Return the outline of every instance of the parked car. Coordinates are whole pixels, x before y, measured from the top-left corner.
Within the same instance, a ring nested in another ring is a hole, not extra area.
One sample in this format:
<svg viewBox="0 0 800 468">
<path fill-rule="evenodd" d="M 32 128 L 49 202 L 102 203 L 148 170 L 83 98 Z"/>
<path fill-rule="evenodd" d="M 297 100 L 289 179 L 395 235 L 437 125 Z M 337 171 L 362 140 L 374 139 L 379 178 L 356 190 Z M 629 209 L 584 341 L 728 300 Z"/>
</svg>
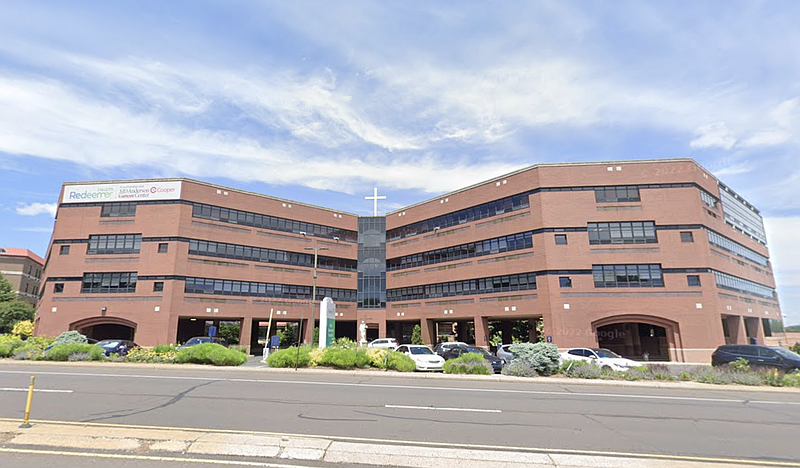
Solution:
<svg viewBox="0 0 800 468">
<path fill-rule="evenodd" d="M 497 353 L 496 352 L 497 357 L 503 360 L 505 364 L 510 364 L 514 357 L 514 355 L 509 348 L 513 344 L 505 344 L 498 346 Z"/>
<path fill-rule="evenodd" d="M 55 345 L 55 343 L 48 345 L 44 350 L 44 355 L 48 355 L 47 354 Z M 95 344 L 99 343 L 99 341 L 95 339 L 89 338 L 87 338 L 87 344 Z"/>
<path fill-rule="evenodd" d="M 444 352 L 453 347 L 460 346 L 469 346 L 467 343 L 455 341 L 453 342 L 445 342 L 437 344 L 434 349 L 434 353 L 441 356 Z"/>
<path fill-rule="evenodd" d="M 400 345 L 395 338 L 381 338 L 372 341 L 368 343 L 367 347 L 370 348 L 393 349 Z"/>
<path fill-rule="evenodd" d="M 443 365 L 445 360 L 440 356 L 436 355 L 429 347 L 422 345 L 399 345 L 394 351 L 403 353 L 409 356 L 415 362 L 417 371 L 443 371 Z"/>
<path fill-rule="evenodd" d="M 177 347 L 180 349 L 195 346 L 200 344 L 209 343 L 214 343 L 222 345 L 227 347 L 228 345 L 227 341 L 223 338 L 217 337 L 202 336 L 198 337 L 193 337 L 191 338 L 181 346 Z"/>
<path fill-rule="evenodd" d="M 472 353 L 480 354 L 488 361 L 495 373 L 501 372 L 504 365 L 504 361 L 485 349 L 480 347 L 466 346 L 456 346 L 449 349 L 442 354 L 442 358 L 446 360 L 457 358 L 463 354 Z"/>
<path fill-rule="evenodd" d="M 112 354 L 117 354 L 121 356 L 125 356 L 132 349 L 139 346 L 135 342 L 128 340 L 118 340 L 112 339 L 110 340 L 103 340 L 95 344 L 103 349 L 106 356 L 110 356 Z"/>
<path fill-rule="evenodd" d="M 800 355 L 783 348 L 759 345 L 724 345 L 717 348 L 712 355 L 712 366 L 717 366 L 729 363 L 739 358 L 744 358 L 751 366 L 758 367 L 768 367 L 781 369 L 787 372 L 791 372 L 800 370 Z"/>
<path fill-rule="evenodd" d="M 560 355 L 562 361 L 584 361 L 591 362 L 603 369 L 607 369 L 617 371 L 626 371 L 632 367 L 636 367 L 641 365 L 635 361 L 628 359 L 622 357 L 610 350 L 603 348 L 574 348 L 568 350 Z"/>
</svg>

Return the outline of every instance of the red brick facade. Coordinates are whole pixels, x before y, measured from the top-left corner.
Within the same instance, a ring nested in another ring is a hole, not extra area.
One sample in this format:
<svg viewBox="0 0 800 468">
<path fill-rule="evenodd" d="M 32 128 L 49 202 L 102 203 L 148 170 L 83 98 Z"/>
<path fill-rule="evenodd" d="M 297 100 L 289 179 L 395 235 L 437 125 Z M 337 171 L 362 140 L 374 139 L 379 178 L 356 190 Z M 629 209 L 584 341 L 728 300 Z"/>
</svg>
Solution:
<svg viewBox="0 0 800 468">
<path fill-rule="evenodd" d="M 421 324 L 424 341 L 432 344 L 437 338 L 436 323 L 472 323 L 475 344 L 488 346 L 490 322 L 508 333 L 510 320 L 544 320 L 544 335 L 562 348 L 608 344 L 647 352 L 647 339 L 672 361 L 705 362 L 715 347 L 727 342 L 745 342 L 751 337 L 764 342 L 763 319 L 780 320 L 778 300 L 718 287 L 713 270 L 774 289 L 772 270 L 709 243 L 706 228 L 766 258 L 767 248 L 725 222 L 721 202 L 714 209 L 701 201 L 701 189 L 720 200 L 719 181 L 692 160 L 649 161 L 538 165 L 386 214 L 386 231 L 527 192 L 529 207 L 386 242 L 386 260 L 533 230 L 533 247 L 386 272 L 387 289 L 536 272 L 536 289 L 484 294 L 454 294 L 450 296 L 388 302 L 386 309 L 357 309 L 355 302 L 337 302 L 338 321 L 350 324 L 349 331 L 362 321 L 375 328 L 371 336 L 397 335 L 401 324 Z M 191 255 L 187 238 L 302 253 L 309 247 L 326 247 L 325 256 L 356 261 L 359 246 L 355 242 L 235 224 L 193 217 L 193 202 L 357 232 L 357 215 L 183 179 L 180 202 L 139 204 L 133 217 L 100 217 L 101 204 L 60 204 L 45 273 L 46 282 L 37 317 L 37 334 L 52 335 L 97 324 L 119 324 L 135 328 L 135 339 L 142 345 L 176 342 L 180 318 L 204 320 L 241 320 L 243 343 L 253 342 L 253 326 L 267 319 L 271 308 L 282 321 L 308 320 L 311 304 L 303 299 L 185 293 L 183 278 L 192 277 L 310 286 L 313 272 L 310 267 Z M 663 271 L 663 287 L 595 287 L 592 265 L 659 264 Z M 657 231 L 657 243 L 589 245 L 587 222 L 653 221 Z M 137 272 L 139 279 L 134 293 L 80 293 L 86 272 Z M 86 255 L 86 243 L 91 235 L 141 233 L 140 253 Z M 318 268 L 317 288 L 357 289 L 357 272 Z M 641 201 L 597 203 L 594 187 L 638 186 Z M 687 275 L 699 276 L 701 286 L 688 286 Z M 567 245 L 556 245 L 555 235 L 566 235 Z M 570 278 L 570 288 L 560 287 L 560 277 Z M 682 241 L 681 233 L 692 232 L 693 242 Z M 60 255 L 61 245 L 70 245 L 69 254 Z M 154 291 L 154 282 L 163 282 L 163 291 Z M 167 244 L 166 253 L 158 253 L 159 244 Z"/>
</svg>

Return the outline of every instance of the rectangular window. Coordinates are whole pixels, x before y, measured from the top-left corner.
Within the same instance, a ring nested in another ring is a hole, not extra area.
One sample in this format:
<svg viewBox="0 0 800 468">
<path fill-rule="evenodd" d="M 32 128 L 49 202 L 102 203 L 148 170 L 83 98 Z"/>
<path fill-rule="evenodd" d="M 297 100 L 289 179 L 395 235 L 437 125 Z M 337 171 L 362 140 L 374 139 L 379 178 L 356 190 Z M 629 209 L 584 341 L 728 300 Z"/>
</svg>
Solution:
<svg viewBox="0 0 800 468">
<path fill-rule="evenodd" d="M 633 265 L 593 265 L 593 274 L 595 287 L 600 288 L 623 287 L 664 287 L 663 277 L 660 264 L 635 264 Z"/>
<path fill-rule="evenodd" d="M 655 223 L 651 221 L 641 221 L 639 222 L 618 222 L 588 223 L 587 229 L 589 237 L 589 241 L 590 245 L 608 244 L 641 244 L 658 243 L 655 227 Z"/>
<path fill-rule="evenodd" d="M 153 287 L 153 292 L 162 292 L 164 287 L 164 282 L 154 282 Z"/>
<path fill-rule="evenodd" d="M 567 235 L 565 234 L 556 234 L 555 237 L 555 244 L 558 245 L 566 245 L 568 244 Z"/>
<path fill-rule="evenodd" d="M 113 234 L 111 235 L 90 235 L 89 240 L 89 245 L 87 249 L 87 254 L 135 254 L 140 252 L 142 234 Z"/>
<path fill-rule="evenodd" d="M 54 286 L 53 292 L 56 293 L 63 293 L 64 289 L 64 283 L 55 283 Z"/>
<path fill-rule="evenodd" d="M 136 272 L 106 272 L 102 273 L 85 273 L 83 279 L 81 293 L 131 293 L 135 292 L 138 277 Z"/>
<path fill-rule="evenodd" d="M 68 255 L 70 251 L 70 245 L 61 245 L 59 251 L 59 255 Z"/>
<path fill-rule="evenodd" d="M 634 186 L 621 186 L 617 187 L 601 187 L 595 188 L 595 197 L 597 203 L 624 202 L 637 202 L 641 201 L 638 187 Z"/>
<path fill-rule="evenodd" d="M 688 286 L 694 287 L 698 287 L 701 286 L 701 282 L 700 277 L 699 275 L 687 275 L 687 280 Z"/>
<path fill-rule="evenodd" d="M 167 253 L 168 251 L 168 243 L 159 243 L 158 246 L 158 253 Z"/>
<path fill-rule="evenodd" d="M 133 217 L 136 213 L 136 202 L 120 202 L 118 203 L 107 203 L 102 206 L 101 217 Z"/>
<path fill-rule="evenodd" d="M 572 282 L 570 277 L 559 277 L 559 284 L 560 288 L 571 288 L 572 286 Z"/>
<path fill-rule="evenodd" d="M 694 242 L 693 233 L 690 231 L 681 231 L 680 234 L 681 241 L 684 243 L 692 243 Z"/>
</svg>

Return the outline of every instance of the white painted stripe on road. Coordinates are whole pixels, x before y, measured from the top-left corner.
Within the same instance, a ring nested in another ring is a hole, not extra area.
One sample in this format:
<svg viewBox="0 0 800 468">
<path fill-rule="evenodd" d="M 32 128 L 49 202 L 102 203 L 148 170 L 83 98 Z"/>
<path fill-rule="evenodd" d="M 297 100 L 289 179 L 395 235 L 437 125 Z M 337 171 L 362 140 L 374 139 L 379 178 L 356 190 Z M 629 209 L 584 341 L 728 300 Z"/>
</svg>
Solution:
<svg viewBox="0 0 800 468">
<path fill-rule="evenodd" d="M 469 412 L 492 413 L 501 413 L 501 410 L 493 409 L 480 409 L 458 408 L 437 407 L 429 406 L 416 406 L 394 405 L 385 405 L 385 408 L 404 409 L 424 410 L 445 411 Z"/>
<path fill-rule="evenodd" d="M 39 393 L 74 393 L 73 390 L 49 389 L 34 389 L 34 392 Z M 28 392 L 30 390 L 27 388 L 0 388 L 0 391 Z"/>
<path fill-rule="evenodd" d="M 526 395 L 545 395 L 567 397 L 591 397 L 625 399 L 642 400 L 687 401 L 724 403 L 743 404 L 763 404 L 800 406 L 800 402 L 790 401 L 758 400 L 723 398 L 689 397 L 653 395 L 602 393 L 558 391 L 518 390 L 490 388 L 470 388 L 385 384 L 350 383 L 262 379 L 248 379 L 201 377 L 175 376 L 133 374 L 50 372 L 49 372 L 36 372 L 37 375 L 59 375 L 63 376 L 131 378 L 171 380 L 184 380 L 218 382 L 230 382 L 272 384 L 287 384 L 368 388 L 430 390 L 452 392 L 521 394 Z M 30 374 L 30 371 L 0 371 L 0 373 L 23 374 Z M 723 387 L 713 391 L 727 391 Z M 707 390 L 705 389 L 680 389 L 684 390 Z"/>
</svg>

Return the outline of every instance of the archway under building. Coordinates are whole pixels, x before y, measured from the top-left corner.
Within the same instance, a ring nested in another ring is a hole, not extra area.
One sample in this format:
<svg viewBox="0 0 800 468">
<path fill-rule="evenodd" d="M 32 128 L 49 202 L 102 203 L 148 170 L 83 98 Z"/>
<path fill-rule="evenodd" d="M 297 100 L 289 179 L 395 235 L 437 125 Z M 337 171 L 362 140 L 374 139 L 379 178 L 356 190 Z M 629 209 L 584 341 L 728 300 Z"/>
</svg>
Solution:
<svg viewBox="0 0 800 468">
<path fill-rule="evenodd" d="M 119 317 L 99 316 L 80 320 L 70 324 L 70 330 L 75 330 L 91 339 L 97 340 L 116 339 L 129 340 L 134 341 L 137 323 Z"/>
<path fill-rule="evenodd" d="M 677 348 L 676 341 L 680 340 L 677 323 L 661 318 L 646 316 L 619 316 L 603 319 L 593 323 L 593 327 L 599 347 L 608 349 L 624 357 L 635 360 L 666 361 L 677 359 L 671 351 Z"/>
</svg>

